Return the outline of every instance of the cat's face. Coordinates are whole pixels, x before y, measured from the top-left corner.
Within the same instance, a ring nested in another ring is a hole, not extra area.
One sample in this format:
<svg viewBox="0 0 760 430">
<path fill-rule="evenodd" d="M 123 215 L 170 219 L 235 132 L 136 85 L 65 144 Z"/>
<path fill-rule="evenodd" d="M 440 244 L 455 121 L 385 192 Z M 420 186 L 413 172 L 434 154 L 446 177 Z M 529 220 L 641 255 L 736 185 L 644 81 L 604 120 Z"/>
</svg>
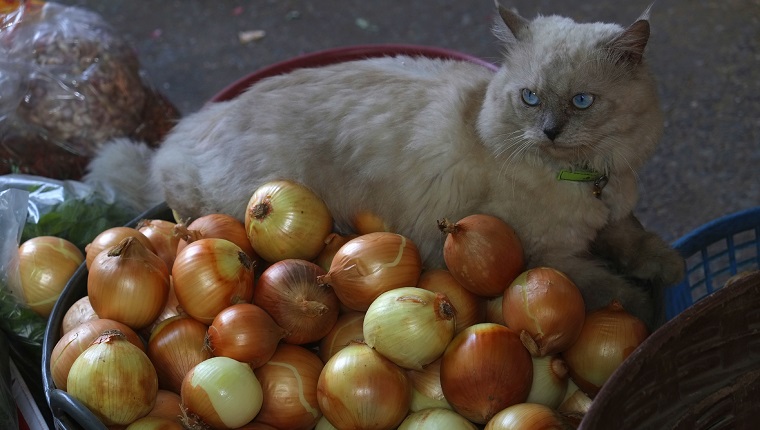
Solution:
<svg viewBox="0 0 760 430">
<path fill-rule="evenodd" d="M 654 83 L 642 62 L 621 61 L 609 51 L 609 43 L 625 30 L 612 24 L 578 24 L 566 18 L 554 17 L 539 17 L 529 23 L 508 47 L 503 66 L 490 84 L 479 126 L 498 157 L 548 163 L 562 167 L 591 168 L 601 172 L 610 172 L 619 169 L 637 169 L 650 154 L 659 139 L 662 129 L 662 119 Z"/>
</svg>

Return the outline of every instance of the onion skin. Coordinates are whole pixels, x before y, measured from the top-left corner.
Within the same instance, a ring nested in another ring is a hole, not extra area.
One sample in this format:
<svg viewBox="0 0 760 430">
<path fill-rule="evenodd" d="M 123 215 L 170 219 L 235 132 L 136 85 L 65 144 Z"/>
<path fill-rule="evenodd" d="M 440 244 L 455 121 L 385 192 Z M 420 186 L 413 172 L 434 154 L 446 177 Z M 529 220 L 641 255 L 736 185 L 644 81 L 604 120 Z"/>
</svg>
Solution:
<svg viewBox="0 0 760 430">
<path fill-rule="evenodd" d="M 646 325 L 642 321 L 626 311 L 620 302 L 613 300 L 609 306 L 592 311 L 587 314 L 580 335 L 574 344 L 567 350 L 562 353 L 569 369 L 570 376 L 580 389 L 593 398 L 611 375 L 622 363 L 649 335 Z"/>
<path fill-rule="evenodd" d="M 315 263 L 297 259 L 286 259 L 275 263 L 265 269 L 259 278 L 254 289 L 253 302 L 268 312 L 277 324 L 286 331 L 285 342 L 298 345 L 317 342 L 327 334 L 337 321 L 340 309 L 340 302 L 334 290 L 317 281 L 318 277 L 324 275 L 325 271 Z"/>
<path fill-rule="evenodd" d="M 91 306 L 88 296 L 84 296 L 76 301 L 67 311 L 62 318 L 61 331 L 61 335 L 62 335 L 79 325 L 92 320 L 100 318 Z"/>
<path fill-rule="evenodd" d="M 361 343 L 352 343 L 336 353 L 325 365 L 319 377 L 317 395 L 320 408 L 327 419 L 337 428 L 359 428 L 368 430 L 391 429 L 396 428 L 407 415 L 411 401 L 411 387 L 404 371 L 399 367 L 365 344 Z"/>
<path fill-rule="evenodd" d="M 314 260 L 314 263 L 322 267 L 325 272 L 329 271 L 334 257 L 340 248 L 351 239 L 358 237 L 356 234 L 348 235 L 341 235 L 337 233 L 331 233 L 324 239 L 325 246 Z"/>
<path fill-rule="evenodd" d="M 411 413 L 407 416 L 398 428 L 398 430 L 434 430 L 438 429 L 455 430 L 477 430 L 476 426 L 464 417 L 449 409 L 437 408 L 429 408 L 423 410 Z"/>
<path fill-rule="evenodd" d="M 441 388 L 440 373 L 440 366 L 442 357 L 425 366 L 422 370 L 407 370 L 407 375 L 411 383 L 413 392 L 410 410 L 414 412 L 430 408 L 436 408 L 453 409 L 446 399 Z"/>
<path fill-rule="evenodd" d="M 177 249 L 179 238 L 173 233 L 176 223 L 160 219 L 144 219 L 139 222 L 136 229 L 146 237 L 153 246 L 155 252 L 165 263 L 170 272 L 177 253 Z"/>
<path fill-rule="evenodd" d="M 324 365 L 317 355 L 303 347 L 284 343 L 279 345 L 271 359 L 262 366 L 253 371 L 261 383 L 264 397 L 262 407 L 253 421 L 270 425 L 276 428 L 295 430 L 308 430 L 313 428 L 322 416 L 317 399 L 317 385 L 320 374 Z"/>
<path fill-rule="evenodd" d="M 169 418 L 152 416 L 145 416 L 133 422 L 127 426 L 125 430 L 185 430 L 182 424 Z"/>
<path fill-rule="evenodd" d="M 533 370 L 531 356 L 516 333 L 507 327 L 491 323 L 480 323 L 467 328 L 455 336 L 444 353 L 441 362 L 441 387 L 447 400 L 457 412 L 475 423 L 484 424 L 503 408 L 526 401 L 530 390 Z"/>
<path fill-rule="evenodd" d="M 181 406 L 181 398 L 178 393 L 172 391 L 159 389 L 156 396 L 156 400 L 153 409 L 149 412 L 147 416 L 157 417 L 172 420 L 181 425 L 181 417 L 182 413 Z"/>
<path fill-rule="evenodd" d="M 331 286 L 341 302 L 350 309 L 364 312 L 380 294 L 396 288 L 414 286 L 418 283 L 422 268 L 421 258 L 416 244 L 404 236 L 387 232 L 376 232 L 360 236 L 347 242 L 337 253 L 327 274 L 318 280 Z"/>
<path fill-rule="evenodd" d="M 325 203 L 311 190 L 299 183 L 287 180 L 269 182 L 262 185 L 254 192 L 247 204 L 244 223 L 248 238 L 255 252 L 266 261 L 271 263 L 290 258 L 308 260 L 313 260 L 325 246 L 324 240 L 332 232 L 333 219 Z"/>
<path fill-rule="evenodd" d="M 135 228 L 121 226 L 117 226 L 105 230 L 96 236 L 85 248 L 85 258 L 86 266 L 89 270 L 92 262 L 99 253 L 107 249 L 109 249 L 119 244 L 125 237 L 133 237 L 140 241 L 148 250 L 155 253 L 155 249 L 149 239 L 143 234 Z"/>
<path fill-rule="evenodd" d="M 539 403 L 555 409 L 562 403 L 568 388 L 568 382 L 569 378 L 567 366 L 563 359 L 558 355 L 533 357 L 533 378 L 530 392 L 526 401 L 528 403 Z"/>
<path fill-rule="evenodd" d="M 205 238 L 219 238 L 229 240 L 237 245 L 255 262 L 258 258 L 247 236 L 244 224 L 236 218 L 226 214 L 215 213 L 202 216 L 194 220 L 186 226 L 181 223 L 177 224 L 173 230 L 177 240 L 176 253 L 180 252 L 190 242 Z"/>
<path fill-rule="evenodd" d="M 572 428 L 556 411 L 544 405 L 531 403 L 520 403 L 506 408 L 495 415 L 486 425 L 484 430 L 568 430 Z"/>
<path fill-rule="evenodd" d="M 360 342 L 364 341 L 363 330 L 363 324 L 365 313 L 356 311 L 350 311 L 340 315 L 330 332 L 320 340 L 318 351 L 321 359 L 325 363 L 338 351 L 352 342 Z"/>
<path fill-rule="evenodd" d="M 506 325 L 518 333 L 527 332 L 535 345 L 526 345 L 533 355 L 538 356 L 554 355 L 566 350 L 577 340 L 582 328 L 586 313 L 585 304 L 579 289 L 568 277 L 558 270 L 547 267 L 536 267 L 523 272 L 512 282 L 503 294 L 502 311 Z"/>
<path fill-rule="evenodd" d="M 128 341 L 120 331 L 112 331 L 99 337 L 73 363 L 67 379 L 67 392 L 82 403 L 106 425 L 126 425 L 148 414 L 153 408 L 158 389 L 158 379 L 153 365 L 143 351 Z"/>
<path fill-rule="evenodd" d="M 358 211 L 352 219 L 352 224 L 354 231 L 360 235 L 376 232 L 393 232 L 393 229 L 381 218 L 372 212 L 368 211 Z"/>
<path fill-rule="evenodd" d="M 487 297 L 495 297 L 501 295 L 509 284 L 524 270 L 525 260 L 522 243 L 512 227 L 497 217 L 483 214 L 475 214 L 463 218 L 454 224 L 446 219 L 439 221 L 439 229 L 446 234 L 443 250 L 444 260 L 448 269 L 454 277 L 463 287 L 480 296 Z"/>
<path fill-rule="evenodd" d="M 423 271 L 416 286 L 430 291 L 443 293 L 449 299 L 456 310 L 455 333 L 458 333 L 466 327 L 479 323 L 485 322 L 486 314 L 486 300 L 463 287 L 451 274 L 448 270 L 442 269 L 429 269 Z"/>
<path fill-rule="evenodd" d="M 153 331 L 148 341 L 147 352 L 148 356 L 154 364 L 157 374 L 160 388 L 179 394 L 184 377 L 195 365 L 213 356 L 211 351 L 206 344 L 206 336 L 207 326 L 200 322 L 186 315 L 179 315 L 170 318 L 158 324 Z"/>
<path fill-rule="evenodd" d="M 248 303 L 239 303 L 224 309 L 215 317 L 208 329 L 206 340 L 209 347 L 216 356 L 225 356 L 248 364 L 254 369 L 266 363 L 274 354 L 281 339 L 285 337 L 287 331 L 277 325 L 270 315 L 263 309 L 256 305 Z"/>
<path fill-rule="evenodd" d="M 20 287 L 26 305 L 33 311 L 45 319 L 49 316 L 58 298 L 65 287 L 68 281 L 84 260 L 84 255 L 71 241 L 52 236 L 38 236 L 27 240 L 18 247 L 18 267 Z"/>
</svg>

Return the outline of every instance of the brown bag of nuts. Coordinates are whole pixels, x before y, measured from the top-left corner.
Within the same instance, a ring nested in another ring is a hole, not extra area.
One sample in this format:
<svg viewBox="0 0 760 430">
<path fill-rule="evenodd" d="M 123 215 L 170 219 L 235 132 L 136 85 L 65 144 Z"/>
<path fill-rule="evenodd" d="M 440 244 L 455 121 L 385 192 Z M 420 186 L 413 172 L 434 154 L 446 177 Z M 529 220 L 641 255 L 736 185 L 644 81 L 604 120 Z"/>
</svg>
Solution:
<svg viewBox="0 0 760 430">
<path fill-rule="evenodd" d="M 88 161 L 105 141 L 118 137 L 132 137 L 156 146 L 180 116 L 178 110 L 146 82 L 134 51 L 98 14 L 81 8 L 34 0 L 21 0 L 0 5 L 0 174 L 25 173 L 59 179 L 80 179 Z"/>
</svg>

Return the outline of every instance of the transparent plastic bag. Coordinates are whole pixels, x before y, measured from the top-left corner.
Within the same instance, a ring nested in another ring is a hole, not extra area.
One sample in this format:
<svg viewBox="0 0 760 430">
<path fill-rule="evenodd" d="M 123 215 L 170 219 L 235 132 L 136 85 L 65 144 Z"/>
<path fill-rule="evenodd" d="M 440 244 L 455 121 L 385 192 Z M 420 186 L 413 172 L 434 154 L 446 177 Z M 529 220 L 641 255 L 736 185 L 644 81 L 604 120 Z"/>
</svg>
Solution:
<svg viewBox="0 0 760 430">
<path fill-rule="evenodd" d="M 0 142 L 0 174 L 25 173 L 60 179 L 79 179 L 83 175 L 86 164 L 103 143 L 115 137 L 132 137 L 156 146 L 173 125 L 179 114 L 175 107 L 148 84 L 135 53 L 128 43 L 114 31 L 100 15 L 82 8 L 32 0 L 18 1 L 0 3 Z"/>
</svg>

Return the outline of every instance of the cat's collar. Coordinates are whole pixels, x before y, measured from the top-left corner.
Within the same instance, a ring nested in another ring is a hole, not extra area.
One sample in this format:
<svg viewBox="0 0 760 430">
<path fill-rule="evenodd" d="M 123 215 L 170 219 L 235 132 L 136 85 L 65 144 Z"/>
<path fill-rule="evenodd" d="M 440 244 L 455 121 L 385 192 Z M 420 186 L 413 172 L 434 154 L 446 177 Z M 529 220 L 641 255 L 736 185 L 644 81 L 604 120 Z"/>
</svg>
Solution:
<svg viewBox="0 0 760 430">
<path fill-rule="evenodd" d="M 583 169 L 572 169 L 574 170 L 561 169 L 557 175 L 557 179 L 560 180 L 575 182 L 593 182 L 592 194 L 598 198 L 601 198 L 602 189 L 608 184 L 608 175 L 593 170 Z"/>
</svg>

